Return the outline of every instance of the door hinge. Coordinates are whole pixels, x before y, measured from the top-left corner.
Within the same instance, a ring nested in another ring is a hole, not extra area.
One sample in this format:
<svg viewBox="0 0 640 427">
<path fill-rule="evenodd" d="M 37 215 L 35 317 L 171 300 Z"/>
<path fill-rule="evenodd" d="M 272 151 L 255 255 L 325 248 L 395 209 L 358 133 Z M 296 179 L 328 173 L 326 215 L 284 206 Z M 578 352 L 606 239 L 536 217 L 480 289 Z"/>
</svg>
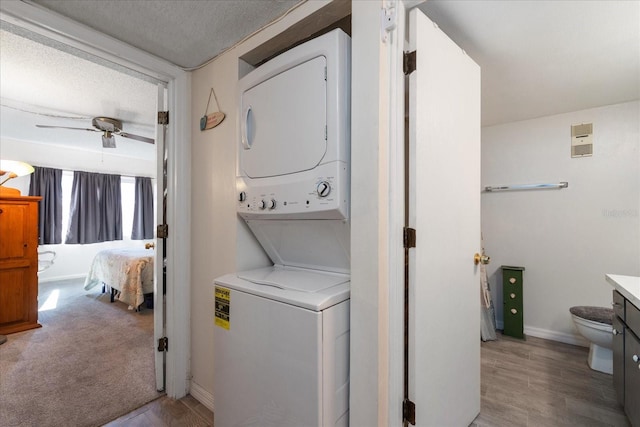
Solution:
<svg viewBox="0 0 640 427">
<path fill-rule="evenodd" d="M 404 248 L 415 248 L 416 246 L 416 230 L 412 228 L 406 227 L 404 228 L 403 229 L 403 242 Z"/>
<path fill-rule="evenodd" d="M 411 401 L 408 399 L 404 399 L 403 402 L 403 423 L 410 423 L 411 425 L 415 425 L 415 403 Z"/>
<path fill-rule="evenodd" d="M 417 54 L 415 50 L 414 51 L 408 52 L 404 52 L 403 59 L 403 71 L 405 75 L 409 75 L 410 74 L 414 71 L 416 70 L 416 58 Z"/>
<path fill-rule="evenodd" d="M 166 224 L 161 224 L 157 226 L 156 237 L 159 238 L 167 238 L 168 236 L 168 225 Z"/>
<path fill-rule="evenodd" d="M 169 111 L 162 111 L 158 112 L 158 123 L 156 124 L 163 125 L 168 125 L 169 123 Z"/>
<path fill-rule="evenodd" d="M 158 352 L 161 352 L 168 351 L 168 338 L 166 337 L 162 337 L 158 339 Z"/>
</svg>

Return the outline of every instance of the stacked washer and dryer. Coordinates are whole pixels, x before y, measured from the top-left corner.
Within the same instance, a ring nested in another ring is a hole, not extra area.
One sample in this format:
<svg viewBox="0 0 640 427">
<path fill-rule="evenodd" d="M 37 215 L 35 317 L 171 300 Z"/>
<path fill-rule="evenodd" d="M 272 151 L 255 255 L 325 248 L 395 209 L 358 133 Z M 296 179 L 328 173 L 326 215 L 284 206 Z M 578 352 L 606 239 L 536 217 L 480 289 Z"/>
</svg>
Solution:
<svg viewBox="0 0 640 427">
<path fill-rule="evenodd" d="M 349 356 L 350 236 L 349 216 L 350 186 L 350 38 L 338 29 L 293 48 L 255 69 L 239 81 L 239 123 L 241 139 L 238 143 L 237 170 L 237 210 L 274 264 L 269 267 L 232 273 L 215 279 L 216 313 L 214 332 L 214 398 L 216 427 L 241 426 L 347 426 L 349 415 Z"/>
</svg>

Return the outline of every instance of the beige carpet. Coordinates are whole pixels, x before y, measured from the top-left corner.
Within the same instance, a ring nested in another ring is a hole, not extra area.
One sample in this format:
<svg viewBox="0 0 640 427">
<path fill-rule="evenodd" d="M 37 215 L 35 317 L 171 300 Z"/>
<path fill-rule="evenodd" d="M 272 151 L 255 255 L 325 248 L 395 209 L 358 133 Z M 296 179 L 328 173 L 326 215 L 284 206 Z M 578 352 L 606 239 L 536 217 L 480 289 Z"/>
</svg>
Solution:
<svg viewBox="0 0 640 427">
<path fill-rule="evenodd" d="M 100 426 L 160 396 L 156 390 L 154 374 L 153 310 L 145 309 L 138 313 L 128 310 L 126 305 L 120 302 L 110 303 L 108 294 L 101 294 L 99 287 L 84 292 L 82 279 L 42 283 L 39 288 L 39 306 L 45 305 L 52 294 L 58 293 L 56 307 L 39 313 L 41 328 L 8 335 L 8 341 L 0 346 L 0 425 L 4 427 L 23 426 Z"/>
</svg>

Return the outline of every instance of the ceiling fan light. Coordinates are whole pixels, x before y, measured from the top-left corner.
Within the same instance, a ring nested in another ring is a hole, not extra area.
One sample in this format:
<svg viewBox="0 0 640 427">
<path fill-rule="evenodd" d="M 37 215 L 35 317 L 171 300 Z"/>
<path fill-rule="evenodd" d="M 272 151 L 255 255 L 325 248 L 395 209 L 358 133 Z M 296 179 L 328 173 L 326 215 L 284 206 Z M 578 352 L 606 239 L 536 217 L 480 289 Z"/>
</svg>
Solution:
<svg viewBox="0 0 640 427">
<path fill-rule="evenodd" d="M 102 137 L 103 148 L 116 148 L 115 137 L 109 132 L 105 132 L 103 136 Z"/>
<path fill-rule="evenodd" d="M 106 117 L 96 117 L 92 119 L 92 125 L 96 128 L 103 131 L 112 132 L 119 132 L 122 128 L 122 122 L 117 119 Z"/>
</svg>

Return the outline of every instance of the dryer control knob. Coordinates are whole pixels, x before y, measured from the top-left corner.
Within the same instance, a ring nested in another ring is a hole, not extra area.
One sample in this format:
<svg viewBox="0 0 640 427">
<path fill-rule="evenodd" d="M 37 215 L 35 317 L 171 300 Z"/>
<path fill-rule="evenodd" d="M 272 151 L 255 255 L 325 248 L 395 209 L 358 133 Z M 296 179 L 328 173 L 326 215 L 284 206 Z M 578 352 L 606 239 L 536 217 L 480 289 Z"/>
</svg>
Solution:
<svg viewBox="0 0 640 427">
<path fill-rule="evenodd" d="M 271 210 L 275 209 L 276 205 L 276 201 L 273 199 L 271 199 L 271 200 L 267 202 L 267 208 Z"/>
<path fill-rule="evenodd" d="M 246 193 L 243 191 L 239 193 L 238 201 L 242 202 L 246 201 Z"/>
<path fill-rule="evenodd" d="M 260 200 L 262 201 L 258 202 L 258 208 L 262 210 L 264 210 L 266 207 L 266 202 L 264 200 Z"/>
<path fill-rule="evenodd" d="M 330 183 L 326 181 L 323 181 L 317 184 L 317 192 L 318 196 L 323 198 L 328 196 L 329 195 L 331 191 L 331 187 Z"/>
</svg>

